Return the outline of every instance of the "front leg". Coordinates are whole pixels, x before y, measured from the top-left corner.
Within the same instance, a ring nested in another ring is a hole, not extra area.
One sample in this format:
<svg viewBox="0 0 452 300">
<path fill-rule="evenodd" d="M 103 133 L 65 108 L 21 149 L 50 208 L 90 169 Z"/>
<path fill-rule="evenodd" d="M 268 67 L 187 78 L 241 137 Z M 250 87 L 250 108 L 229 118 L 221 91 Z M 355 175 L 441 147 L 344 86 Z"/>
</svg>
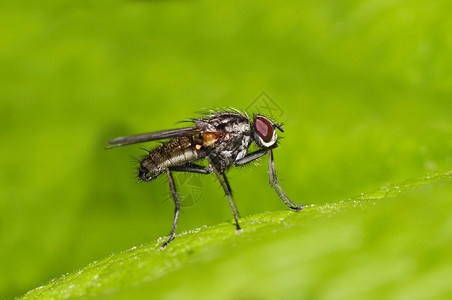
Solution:
<svg viewBox="0 0 452 300">
<path fill-rule="evenodd" d="M 269 152 L 268 151 L 267 149 L 262 149 L 257 151 L 256 151 L 248 154 L 242 158 L 238 160 L 237 159 L 234 163 L 235 166 L 242 166 L 253 161 L 258 159 Z"/>
<path fill-rule="evenodd" d="M 281 200 L 290 208 L 297 211 L 302 211 L 302 207 L 306 206 L 303 204 L 296 204 L 289 199 L 279 184 L 277 180 L 275 167 L 273 158 L 273 154 L 272 149 L 268 150 L 269 160 L 269 171 L 270 183 L 271 185 L 277 193 Z"/>
<path fill-rule="evenodd" d="M 253 161 L 258 159 L 266 154 L 270 155 L 269 156 L 269 177 L 271 185 L 277 193 L 281 200 L 290 208 L 294 210 L 298 211 L 302 210 L 303 204 L 296 204 L 289 199 L 279 184 L 277 180 L 272 151 L 273 147 L 269 149 L 262 149 L 248 154 L 244 157 L 234 162 L 234 166 L 242 166 Z"/>
</svg>

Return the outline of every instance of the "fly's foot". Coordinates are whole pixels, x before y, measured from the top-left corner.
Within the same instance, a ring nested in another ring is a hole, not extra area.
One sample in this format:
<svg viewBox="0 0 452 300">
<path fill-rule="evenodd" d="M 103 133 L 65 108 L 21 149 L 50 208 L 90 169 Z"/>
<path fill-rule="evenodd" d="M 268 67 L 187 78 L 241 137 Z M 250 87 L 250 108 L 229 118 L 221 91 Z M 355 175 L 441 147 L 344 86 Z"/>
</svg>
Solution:
<svg viewBox="0 0 452 300">
<path fill-rule="evenodd" d="M 160 250 L 164 250 L 167 246 L 174 238 L 175 237 L 170 237 L 160 248 Z"/>
<path fill-rule="evenodd" d="M 291 209 L 298 212 L 298 211 L 302 211 L 303 209 L 303 207 L 307 206 L 303 204 L 298 204 L 294 206 L 290 206 Z"/>
</svg>

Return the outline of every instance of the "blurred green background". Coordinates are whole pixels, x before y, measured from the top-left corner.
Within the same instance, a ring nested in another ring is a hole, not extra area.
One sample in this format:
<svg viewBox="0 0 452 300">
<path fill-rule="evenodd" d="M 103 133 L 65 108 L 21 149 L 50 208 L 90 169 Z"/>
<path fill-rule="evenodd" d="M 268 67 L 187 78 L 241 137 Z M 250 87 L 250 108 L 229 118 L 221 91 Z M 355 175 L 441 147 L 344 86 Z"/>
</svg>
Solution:
<svg viewBox="0 0 452 300">
<path fill-rule="evenodd" d="M 30 1 L 0 3 L 0 138 L 2 142 L 0 149 L 0 298 L 19 296 L 30 289 L 105 256 L 152 240 L 169 232 L 173 209 L 165 179 L 137 185 L 134 173 L 136 166 L 130 157 L 144 154 L 137 145 L 105 151 L 106 141 L 116 136 L 172 128 L 175 122 L 193 116 L 203 108 L 230 106 L 245 110 L 264 90 L 281 109 L 286 131 L 280 148 L 275 151 L 276 166 L 282 186 L 294 202 L 320 204 L 339 201 L 382 186 L 435 171 L 452 170 L 452 34 L 451 6 L 449 1 L 258 1 L 217 3 L 206 1 Z M 268 184 L 266 161 L 262 160 L 261 166 L 230 171 L 229 176 L 242 215 L 286 209 Z M 231 212 L 219 186 L 210 175 L 201 178 L 204 193 L 199 202 L 184 209 L 179 222 L 178 232 L 231 219 Z"/>
</svg>

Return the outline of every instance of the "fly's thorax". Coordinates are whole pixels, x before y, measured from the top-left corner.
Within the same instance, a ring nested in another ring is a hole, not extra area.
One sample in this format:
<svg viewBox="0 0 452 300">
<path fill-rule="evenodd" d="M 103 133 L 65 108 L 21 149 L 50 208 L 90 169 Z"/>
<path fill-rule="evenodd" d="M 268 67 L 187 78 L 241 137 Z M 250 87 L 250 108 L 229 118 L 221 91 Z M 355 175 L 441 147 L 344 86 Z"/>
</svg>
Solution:
<svg viewBox="0 0 452 300">
<path fill-rule="evenodd" d="M 247 130 L 241 126 L 247 126 L 251 129 L 251 123 L 248 117 L 239 113 L 235 112 L 221 112 L 209 116 L 196 119 L 193 122 L 195 123 L 196 127 L 201 129 L 206 132 L 218 132 L 222 131 L 229 132 L 235 132 Z"/>
<path fill-rule="evenodd" d="M 207 132 L 203 134 L 202 135 L 203 139 L 203 143 L 202 146 L 207 147 L 214 146 L 216 142 L 220 139 L 223 134 L 221 133 Z"/>
<path fill-rule="evenodd" d="M 204 130 L 203 136 L 203 144 L 207 149 L 207 154 L 217 166 L 222 173 L 225 170 L 237 160 L 245 156 L 251 143 L 252 124 L 246 116 L 238 113 L 230 112 L 225 112 L 214 115 L 209 118 L 203 118 L 195 120 L 195 124 Z"/>
</svg>

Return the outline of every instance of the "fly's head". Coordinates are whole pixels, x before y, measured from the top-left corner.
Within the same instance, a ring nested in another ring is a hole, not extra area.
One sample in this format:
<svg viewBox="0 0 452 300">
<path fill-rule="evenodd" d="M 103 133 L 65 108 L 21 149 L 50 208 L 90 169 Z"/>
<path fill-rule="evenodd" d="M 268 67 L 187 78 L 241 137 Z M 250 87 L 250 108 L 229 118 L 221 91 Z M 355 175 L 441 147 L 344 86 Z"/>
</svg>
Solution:
<svg viewBox="0 0 452 300">
<path fill-rule="evenodd" d="M 278 137 L 276 134 L 276 129 L 283 132 L 285 131 L 281 125 L 274 122 L 268 118 L 262 115 L 254 115 L 253 135 L 253 139 L 258 146 L 264 148 L 273 148 L 277 146 Z"/>
</svg>

